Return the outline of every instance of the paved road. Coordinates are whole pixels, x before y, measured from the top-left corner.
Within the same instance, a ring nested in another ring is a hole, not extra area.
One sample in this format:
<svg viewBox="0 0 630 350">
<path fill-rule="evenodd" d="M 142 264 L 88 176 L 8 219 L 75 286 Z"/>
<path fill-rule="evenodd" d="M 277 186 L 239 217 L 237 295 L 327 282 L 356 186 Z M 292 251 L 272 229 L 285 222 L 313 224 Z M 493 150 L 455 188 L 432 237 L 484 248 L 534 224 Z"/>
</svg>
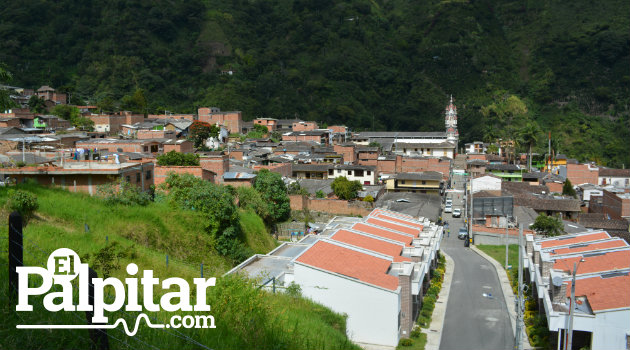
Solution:
<svg viewBox="0 0 630 350">
<path fill-rule="evenodd" d="M 440 350 L 469 349 L 513 349 L 514 339 L 509 317 L 497 275 L 492 265 L 476 253 L 469 249 L 464 247 L 464 241 L 457 238 L 457 232 L 464 224 L 462 219 L 452 218 L 450 214 L 444 214 L 444 220 L 448 221 L 451 233 L 443 240 L 441 249 L 451 256 L 455 263 L 455 269 L 448 302 L 440 346 Z M 463 212 L 463 193 L 459 194 L 459 200 L 456 193 L 451 193 L 454 208 L 461 207 Z M 463 179 L 456 175 L 454 179 L 456 184 L 452 187 L 462 189 Z"/>
</svg>

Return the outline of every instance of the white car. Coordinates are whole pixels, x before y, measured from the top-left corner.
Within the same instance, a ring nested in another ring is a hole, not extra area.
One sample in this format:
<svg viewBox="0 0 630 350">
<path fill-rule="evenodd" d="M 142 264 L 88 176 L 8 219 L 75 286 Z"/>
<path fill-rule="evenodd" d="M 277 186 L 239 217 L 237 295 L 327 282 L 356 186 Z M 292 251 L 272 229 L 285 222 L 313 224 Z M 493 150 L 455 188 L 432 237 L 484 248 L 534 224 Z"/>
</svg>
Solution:
<svg viewBox="0 0 630 350">
<path fill-rule="evenodd" d="M 452 199 L 448 198 L 450 199 L 446 199 L 445 205 L 450 206 L 452 206 Z"/>
<path fill-rule="evenodd" d="M 447 213 L 451 213 L 453 211 L 452 206 L 452 205 L 447 204 L 445 207 L 445 208 L 444 212 Z"/>
<path fill-rule="evenodd" d="M 461 209 L 459 208 L 455 208 L 457 209 L 453 209 L 452 214 L 452 215 L 455 219 L 456 216 L 457 218 L 461 217 Z"/>
</svg>

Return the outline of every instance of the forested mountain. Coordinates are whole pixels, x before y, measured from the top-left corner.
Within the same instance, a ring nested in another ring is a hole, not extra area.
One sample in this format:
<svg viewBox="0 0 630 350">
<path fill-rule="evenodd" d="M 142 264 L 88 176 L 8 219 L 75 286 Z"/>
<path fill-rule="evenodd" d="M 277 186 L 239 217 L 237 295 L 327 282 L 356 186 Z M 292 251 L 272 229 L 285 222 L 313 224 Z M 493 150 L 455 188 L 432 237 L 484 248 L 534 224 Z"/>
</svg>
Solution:
<svg viewBox="0 0 630 350">
<path fill-rule="evenodd" d="M 12 85 L 31 87 L 47 84 L 70 92 L 75 101 L 95 103 L 107 110 L 139 107 L 129 101 L 141 91 L 146 98 L 148 110 L 190 112 L 200 105 L 242 110 L 247 120 L 257 116 L 311 119 L 330 124 L 342 122 L 356 130 L 443 130 L 442 111 L 452 93 L 460 111 L 460 129 L 463 141 L 516 137 L 526 143 L 522 130 L 532 130 L 537 139 L 533 148 L 545 149 L 547 131 L 552 133 L 555 151 L 584 160 L 594 160 L 613 166 L 628 165 L 630 57 L 630 2 L 622 0 L 589 1 L 507 0 L 453 1 L 356 0 L 352 1 L 315 0 L 279 1 L 233 0 L 114 0 L 92 1 L 68 0 L 0 0 L 0 60 L 13 75 Z"/>
</svg>

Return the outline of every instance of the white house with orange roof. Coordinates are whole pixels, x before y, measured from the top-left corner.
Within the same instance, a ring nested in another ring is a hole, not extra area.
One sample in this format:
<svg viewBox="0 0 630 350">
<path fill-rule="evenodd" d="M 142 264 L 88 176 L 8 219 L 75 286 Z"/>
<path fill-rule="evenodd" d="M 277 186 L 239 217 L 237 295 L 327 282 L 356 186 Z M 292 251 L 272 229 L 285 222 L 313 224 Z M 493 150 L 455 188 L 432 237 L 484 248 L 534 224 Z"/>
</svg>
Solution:
<svg viewBox="0 0 630 350">
<path fill-rule="evenodd" d="M 349 338 L 358 343 L 380 347 L 396 347 L 400 338 L 408 338 L 421 305 L 422 297 L 430 279 L 430 270 L 436 263 L 437 251 L 442 234 L 442 228 L 427 220 L 377 208 L 368 217 L 362 218 L 337 217 L 332 219 L 319 235 L 308 235 L 298 242 L 285 242 L 266 255 L 254 255 L 227 273 L 243 273 L 253 278 L 258 278 L 264 288 L 268 290 L 283 290 L 292 283 L 300 285 L 303 295 L 336 311 L 348 315 L 346 327 Z"/>
<path fill-rule="evenodd" d="M 358 343 L 396 347 L 401 337 L 408 337 L 413 323 L 412 318 L 411 288 L 410 281 L 414 265 L 410 262 L 403 262 L 392 268 L 394 262 L 392 257 L 331 240 L 319 240 L 295 259 L 293 270 L 295 283 L 300 284 L 303 295 L 336 311 L 347 315 L 346 331 L 351 340 Z M 406 328 L 403 324 L 403 320 L 408 320 Z"/>
<path fill-rule="evenodd" d="M 536 239 L 531 235 L 526 236 L 525 261 L 529 271 L 529 276 L 546 317 L 549 330 L 555 333 L 560 345 L 566 344 L 570 319 L 569 312 L 572 307 L 570 299 L 572 272 L 577 265 L 575 301 L 573 323 L 573 344 L 579 348 L 587 346 L 591 349 L 628 349 L 630 342 L 630 246 L 621 238 L 612 238 L 604 230 L 540 239 Z"/>
</svg>

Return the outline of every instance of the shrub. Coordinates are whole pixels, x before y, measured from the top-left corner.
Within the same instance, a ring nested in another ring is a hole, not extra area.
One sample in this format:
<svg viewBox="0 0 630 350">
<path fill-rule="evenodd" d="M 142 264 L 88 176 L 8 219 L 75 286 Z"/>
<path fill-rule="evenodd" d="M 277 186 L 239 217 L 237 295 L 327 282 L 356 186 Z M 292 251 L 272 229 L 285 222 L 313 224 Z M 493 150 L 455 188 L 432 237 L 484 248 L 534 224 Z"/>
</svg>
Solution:
<svg viewBox="0 0 630 350">
<path fill-rule="evenodd" d="M 400 340 L 400 345 L 405 347 L 409 347 L 413 345 L 414 343 L 413 339 L 409 338 L 404 338 Z"/>
<path fill-rule="evenodd" d="M 316 193 L 316 198 L 326 198 L 326 197 L 325 193 L 321 190 L 318 190 Z"/>
<path fill-rule="evenodd" d="M 358 181 L 349 181 L 346 177 L 338 177 L 332 182 L 331 187 L 337 197 L 343 200 L 348 200 L 355 199 L 362 187 L 361 183 Z"/>
<path fill-rule="evenodd" d="M 429 325 L 430 319 L 430 318 L 425 316 L 421 314 L 418 318 L 416 322 L 416 323 L 422 327 L 426 327 Z"/>
<path fill-rule="evenodd" d="M 287 287 L 285 292 L 290 296 L 295 297 L 300 297 L 302 292 L 301 286 L 292 281 L 288 287 Z"/>
<path fill-rule="evenodd" d="M 411 331 L 410 336 L 412 338 L 419 338 L 421 334 L 422 333 L 420 328 L 416 328 Z"/>
<path fill-rule="evenodd" d="M 370 195 L 366 196 L 363 200 L 363 201 L 371 203 L 374 202 L 374 198 Z"/>
<path fill-rule="evenodd" d="M 151 200 L 151 194 L 143 191 L 137 186 L 131 184 L 123 179 L 117 180 L 117 181 L 99 186 L 97 190 L 98 195 L 102 197 L 108 205 L 139 205 L 144 206 L 148 205 Z"/>
<path fill-rule="evenodd" d="M 20 190 L 9 190 L 8 207 L 13 211 L 17 211 L 23 216 L 23 220 L 26 224 L 32 217 L 35 211 L 39 208 L 39 204 L 36 196 L 28 192 Z"/>
<path fill-rule="evenodd" d="M 174 151 L 169 152 L 161 155 L 158 155 L 157 160 L 157 164 L 160 166 L 200 166 L 199 155 L 191 153 L 182 153 Z"/>
<path fill-rule="evenodd" d="M 427 292 L 427 295 L 431 295 L 436 296 L 438 295 L 440 290 L 439 287 L 433 284 L 429 288 Z"/>
</svg>

